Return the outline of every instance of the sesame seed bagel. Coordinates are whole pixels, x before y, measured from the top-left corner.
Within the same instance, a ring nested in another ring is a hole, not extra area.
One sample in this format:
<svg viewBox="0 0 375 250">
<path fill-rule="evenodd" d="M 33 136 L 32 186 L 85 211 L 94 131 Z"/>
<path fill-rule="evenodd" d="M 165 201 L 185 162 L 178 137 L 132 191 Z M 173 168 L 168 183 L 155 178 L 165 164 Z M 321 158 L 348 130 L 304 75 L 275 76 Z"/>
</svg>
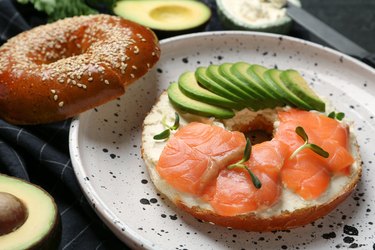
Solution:
<svg viewBox="0 0 375 250">
<path fill-rule="evenodd" d="M 289 110 L 288 108 L 264 109 L 256 112 L 245 109 L 240 111 L 231 119 L 221 120 L 201 117 L 184 113 L 174 108 L 168 99 L 167 93 L 163 93 L 144 120 L 142 135 L 142 156 L 151 179 L 158 191 L 163 194 L 180 209 L 185 211 L 197 218 L 210 223 L 227 227 L 252 231 L 263 231 L 284 230 L 299 227 L 312 222 L 326 215 L 333 210 L 351 194 L 359 182 L 362 171 L 362 164 L 358 145 L 355 137 L 351 131 L 348 121 L 342 121 L 343 126 L 348 126 L 349 132 L 349 149 L 355 161 L 350 168 L 350 174 L 346 176 L 332 176 L 327 190 L 318 199 L 306 200 L 283 185 L 280 200 L 273 206 L 233 216 L 220 215 L 207 201 L 196 195 L 178 190 L 167 181 L 161 177 L 156 167 L 163 151 L 168 141 L 153 140 L 153 136 L 164 130 L 162 119 L 168 124 L 173 124 L 176 111 L 180 117 L 180 129 L 193 121 L 197 121 L 222 127 L 230 131 L 244 131 L 255 129 L 276 130 L 279 125 L 277 111 Z"/>
<path fill-rule="evenodd" d="M 36 124 L 53 122 L 63 120 L 111 100 L 125 93 L 125 88 L 130 84 L 142 76 L 158 61 L 160 53 L 157 39 L 153 32 L 147 28 L 127 20 L 108 15 L 92 15 L 64 19 L 50 24 L 43 25 L 22 33 L 8 40 L 0 49 L 0 117 L 13 124 Z"/>
</svg>

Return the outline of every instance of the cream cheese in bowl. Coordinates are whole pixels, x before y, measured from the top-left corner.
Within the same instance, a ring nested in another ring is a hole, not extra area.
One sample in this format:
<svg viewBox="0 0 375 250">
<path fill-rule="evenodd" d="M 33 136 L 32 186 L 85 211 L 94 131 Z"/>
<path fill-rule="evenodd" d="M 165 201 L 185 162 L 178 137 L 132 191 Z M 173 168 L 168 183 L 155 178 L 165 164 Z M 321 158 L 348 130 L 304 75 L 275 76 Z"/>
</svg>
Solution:
<svg viewBox="0 0 375 250">
<path fill-rule="evenodd" d="M 287 15 L 285 7 L 287 3 L 287 0 L 216 0 L 218 8 L 218 13 L 225 27 L 231 29 L 240 29 L 261 31 L 279 33 L 288 33 L 291 27 L 292 21 Z M 291 0 L 290 2 L 298 6 L 301 6 L 299 0 Z"/>
</svg>

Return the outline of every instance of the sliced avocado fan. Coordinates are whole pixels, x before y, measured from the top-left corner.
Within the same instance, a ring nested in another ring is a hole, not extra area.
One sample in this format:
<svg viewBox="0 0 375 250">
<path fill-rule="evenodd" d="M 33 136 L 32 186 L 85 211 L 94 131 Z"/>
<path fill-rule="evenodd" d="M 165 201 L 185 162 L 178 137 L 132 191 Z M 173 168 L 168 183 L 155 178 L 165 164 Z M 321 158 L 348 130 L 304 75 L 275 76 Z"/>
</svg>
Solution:
<svg viewBox="0 0 375 250">
<path fill-rule="evenodd" d="M 307 110 L 316 110 L 321 112 L 325 112 L 325 104 L 314 91 L 310 88 L 305 80 L 297 70 L 287 70 L 269 69 L 260 65 L 238 62 L 236 63 L 226 63 L 219 65 L 211 65 L 207 67 L 199 67 L 193 72 L 185 72 L 179 77 L 178 82 L 172 83 L 168 89 L 169 99 L 174 106 L 182 111 L 191 113 L 207 117 L 215 117 L 219 119 L 227 119 L 235 116 L 235 110 L 240 110 L 246 108 L 255 111 L 270 108 L 281 107 L 286 105 L 297 108 Z"/>
</svg>

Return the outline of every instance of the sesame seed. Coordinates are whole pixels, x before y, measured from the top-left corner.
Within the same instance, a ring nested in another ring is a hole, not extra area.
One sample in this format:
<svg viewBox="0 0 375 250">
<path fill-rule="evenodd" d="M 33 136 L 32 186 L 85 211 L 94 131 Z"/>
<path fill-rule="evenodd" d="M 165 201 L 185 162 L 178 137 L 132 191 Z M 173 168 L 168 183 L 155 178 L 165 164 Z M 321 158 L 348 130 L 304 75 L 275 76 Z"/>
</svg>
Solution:
<svg viewBox="0 0 375 250">
<path fill-rule="evenodd" d="M 135 75 L 134 74 L 130 74 L 131 78 L 135 78 Z"/>
<path fill-rule="evenodd" d="M 93 81 L 93 77 L 89 77 L 88 80 L 89 82 Z"/>
<path fill-rule="evenodd" d="M 137 54 L 139 53 L 139 49 L 138 46 L 134 46 L 134 53 Z"/>
<path fill-rule="evenodd" d="M 64 106 L 64 102 L 62 101 L 58 103 L 59 108 L 60 107 L 63 107 Z"/>
<path fill-rule="evenodd" d="M 55 94 L 53 97 L 54 101 L 57 101 L 58 99 L 58 95 Z"/>
<path fill-rule="evenodd" d="M 105 84 L 109 85 L 109 81 L 107 79 L 103 81 L 105 82 Z"/>
<path fill-rule="evenodd" d="M 138 68 L 134 65 L 132 65 L 133 70 L 134 69 L 136 69 Z"/>
<path fill-rule="evenodd" d="M 50 90 L 52 94 L 55 94 L 56 92 L 56 90 L 52 89 Z"/>
</svg>

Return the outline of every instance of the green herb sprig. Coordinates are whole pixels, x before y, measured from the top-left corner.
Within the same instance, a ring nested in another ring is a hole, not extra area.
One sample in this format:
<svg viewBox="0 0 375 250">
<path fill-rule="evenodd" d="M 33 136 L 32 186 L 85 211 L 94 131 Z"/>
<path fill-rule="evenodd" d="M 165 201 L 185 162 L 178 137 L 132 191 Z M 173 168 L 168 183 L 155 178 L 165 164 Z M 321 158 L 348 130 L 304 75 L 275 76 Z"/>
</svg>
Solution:
<svg viewBox="0 0 375 250">
<path fill-rule="evenodd" d="M 335 113 L 337 112 L 332 111 L 332 112 L 328 114 L 328 117 L 334 119 L 336 119 L 340 121 L 345 117 L 345 113 L 341 112 Z"/>
<path fill-rule="evenodd" d="M 308 148 L 310 149 L 317 154 L 325 158 L 328 158 L 330 154 L 323 149 L 315 144 L 309 143 L 308 140 L 308 136 L 305 131 L 302 127 L 298 126 L 297 128 L 296 126 L 295 132 L 304 140 L 304 144 L 302 145 L 293 152 L 289 159 L 291 159 L 295 157 L 300 151 L 306 148 Z"/>
<path fill-rule="evenodd" d="M 169 138 L 172 130 L 176 130 L 178 129 L 180 124 L 179 123 L 180 119 L 178 114 L 179 113 L 175 112 L 175 120 L 173 125 L 172 126 L 168 126 L 166 123 L 166 117 L 164 116 L 162 120 L 162 122 L 163 126 L 167 128 L 165 130 L 158 134 L 153 137 L 154 140 L 164 140 Z"/>
<path fill-rule="evenodd" d="M 227 169 L 239 168 L 246 169 L 250 176 L 253 184 L 255 188 L 260 189 L 262 185 L 260 181 L 257 176 L 255 176 L 253 172 L 244 164 L 242 164 L 250 159 L 251 151 L 252 147 L 251 142 L 249 138 L 247 138 L 243 157 L 239 162 L 232 164 L 227 167 Z"/>
</svg>

